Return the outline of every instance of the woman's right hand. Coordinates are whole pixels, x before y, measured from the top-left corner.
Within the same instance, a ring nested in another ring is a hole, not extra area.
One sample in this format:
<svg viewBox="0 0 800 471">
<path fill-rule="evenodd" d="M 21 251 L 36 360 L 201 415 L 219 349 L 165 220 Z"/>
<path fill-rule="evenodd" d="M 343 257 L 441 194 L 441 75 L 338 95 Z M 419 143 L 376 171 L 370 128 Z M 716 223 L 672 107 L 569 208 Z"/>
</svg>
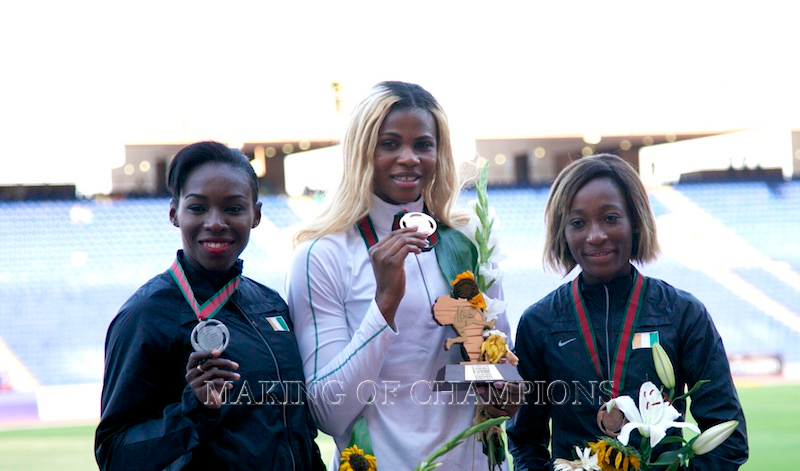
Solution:
<svg viewBox="0 0 800 471">
<path fill-rule="evenodd" d="M 190 354 L 187 364 L 185 377 L 198 401 L 206 407 L 212 409 L 220 409 L 223 402 L 223 388 L 229 390 L 233 387 L 232 381 L 240 379 L 240 374 L 235 372 L 239 367 L 238 363 L 224 358 L 219 358 L 222 352 L 218 350 L 195 352 Z"/>
<path fill-rule="evenodd" d="M 427 236 L 417 231 L 415 227 L 407 227 L 390 232 L 389 236 L 380 241 L 370 248 L 369 252 L 376 281 L 376 289 L 375 300 L 387 323 L 393 328 L 395 315 L 398 306 L 405 293 L 405 280 L 404 262 L 409 253 L 419 254 L 428 245 Z"/>
</svg>

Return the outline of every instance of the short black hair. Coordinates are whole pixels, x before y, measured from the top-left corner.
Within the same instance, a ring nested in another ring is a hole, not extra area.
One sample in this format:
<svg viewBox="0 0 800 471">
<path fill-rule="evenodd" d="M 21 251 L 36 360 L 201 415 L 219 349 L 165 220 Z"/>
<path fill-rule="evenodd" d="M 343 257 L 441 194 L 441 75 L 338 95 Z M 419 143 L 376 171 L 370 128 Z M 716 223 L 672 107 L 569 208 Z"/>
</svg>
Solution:
<svg viewBox="0 0 800 471">
<path fill-rule="evenodd" d="M 252 194 L 254 204 L 258 199 L 258 179 L 248 157 L 238 150 L 230 148 L 221 143 L 213 141 L 203 141 L 188 145 L 178 151 L 170 164 L 167 176 L 167 187 L 172 199 L 173 204 L 177 206 L 180 195 L 189 173 L 199 166 L 208 163 L 218 163 L 228 165 L 234 168 L 239 169 L 246 173 L 251 183 Z"/>
</svg>

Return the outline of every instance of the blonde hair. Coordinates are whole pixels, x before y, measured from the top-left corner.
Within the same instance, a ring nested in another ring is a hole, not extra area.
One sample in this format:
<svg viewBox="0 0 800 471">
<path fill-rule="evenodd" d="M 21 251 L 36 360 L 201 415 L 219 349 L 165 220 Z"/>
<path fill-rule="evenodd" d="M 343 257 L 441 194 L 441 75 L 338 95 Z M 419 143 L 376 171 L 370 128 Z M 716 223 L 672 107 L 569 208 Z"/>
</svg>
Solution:
<svg viewBox="0 0 800 471">
<path fill-rule="evenodd" d="M 449 226 L 463 224 L 466 220 L 458 213 L 450 213 L 458 196 L 461 186 L 453 157 L 448 120 L 443 110 L 433 96 L 419 85 L 401 82 L 381 82 L 374 87 L 369 95 L 357 106 L 352 115 L 342 143 L 343 165 L 342 179 L 337 190 L 330 197 L 330 201 L 325 211 L 310 224 L 295 235 L 294 240 L 295 245 L 307 240 L 315 239 L 326 235 L 344 232 L 369 213 L 372 201 L 375 151 L 377 146 L 380 127 L 389 113 L 395 110 L 426 110 L 433 116 L 437 130 L 437 156 L 434 175 L 423 189 L 422 196 L 428 210 L 434 218 Z"/>
<path fill-rule="evenodd" d="M 565 275 L 578 265 L 569 249 L 565 233 L 568 220 L 568 214 L 575 196 L 584 185 L 597 178 L 608 178 L 620 188 L 632 220 L 633 242 L 629 259 L 642 263 L 655 260 L 660 252 L 656 231 L 655 218 L 652 212 L 646 190 L 635 169 L 627 162 L 615 155 L 609 154 L 597 154 L 574 161 L 562 170 L 552 185 L 545 210 L 545 239 L 544 264 Z"/>
</svg>

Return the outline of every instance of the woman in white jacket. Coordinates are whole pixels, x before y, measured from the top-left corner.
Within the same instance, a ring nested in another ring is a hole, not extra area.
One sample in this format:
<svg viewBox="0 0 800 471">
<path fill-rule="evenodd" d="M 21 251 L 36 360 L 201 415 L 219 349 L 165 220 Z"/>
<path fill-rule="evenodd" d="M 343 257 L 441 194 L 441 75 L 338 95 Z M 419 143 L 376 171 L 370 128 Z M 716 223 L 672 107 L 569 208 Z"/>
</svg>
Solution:
<svg viewBox="0 0 800 471">
<path fill-rule="evenodd" d="M 448 440 L 472 424 L 476 398 L 461 400 L 451 392 L 435 390 L 436 373 L 445 365 L 463 361 L 458 349 L 444 350 L 444 343 L 454 334 L 434 321 L 430 308 L 438 296 L 449 294 L 452 288 L 437 264 L 436 232 L 430 236 L 411 227 L 393 228 L 398 214 L 415 211 L 428 214 L 442 226 L 459 228 L 466 223 L 467 215 L 451 213 L 461 187 L 452 154 L 447 117 L 432 95 L 418 85 L 400 82 L 383 82 L 356 108 L 343 141 L 344 164 L 342 182 L 323 215 L 295 236 L 296 248 L 288 280 L 287 296 L 300 350 L 314 414 L 321 430 L 333 436 L 337 444 L 336 469 L 339 455 L 348 445 L 355 422 L 363 415 L 380 470 L 409 470 Z M 485 469 L 487 460 L 478 441 L 468 440 L 443 458 L 443 469 Z M 510 335 L 508 322 L 503 312 L 494 327 Z M 497 283 L 486 295 L 496 299 L 503 295 Z M 492 407 L 493 416 L 509 413 Z"/>
</svg>

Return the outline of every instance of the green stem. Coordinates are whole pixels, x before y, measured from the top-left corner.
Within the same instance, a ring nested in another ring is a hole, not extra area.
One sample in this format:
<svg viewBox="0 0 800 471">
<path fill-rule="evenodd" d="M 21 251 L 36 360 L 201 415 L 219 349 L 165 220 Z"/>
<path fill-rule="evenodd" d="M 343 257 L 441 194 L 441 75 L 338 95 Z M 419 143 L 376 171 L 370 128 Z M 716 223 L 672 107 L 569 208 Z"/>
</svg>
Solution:
<svg viewBox="0 0 800 471">
<path fill-rule="evenodd" d="M 508 417 L 497 417 L 472 426 L 459 433 L 414 468 L 414 471 L 424 471 L 431 470 L 437 467 L 435 460 L 452 450 L 470 436 L 480 432 L 493 426 L 499 425 L 510 418 Z"/>
<path fill-rule="evenodd" d="M 489 238 L 491 233 L 493 222 L 489 215 L 487 188 L 488 182 L 488 171 L 489 165 L 488 161 L 481 170 L 476 186 L 477 199 L 476 210 L 480 224 L 476 231 L 475 238 L 478 244 L 479 259 L 478 266 L 488 263 L 489 258 L 494 248 L 489 246 Z M 481 292 L 485 292 L 489 287 L 485 281 L 485 279 L 480 273 L 476 273 L 476 281 Z"/>
</svg>

